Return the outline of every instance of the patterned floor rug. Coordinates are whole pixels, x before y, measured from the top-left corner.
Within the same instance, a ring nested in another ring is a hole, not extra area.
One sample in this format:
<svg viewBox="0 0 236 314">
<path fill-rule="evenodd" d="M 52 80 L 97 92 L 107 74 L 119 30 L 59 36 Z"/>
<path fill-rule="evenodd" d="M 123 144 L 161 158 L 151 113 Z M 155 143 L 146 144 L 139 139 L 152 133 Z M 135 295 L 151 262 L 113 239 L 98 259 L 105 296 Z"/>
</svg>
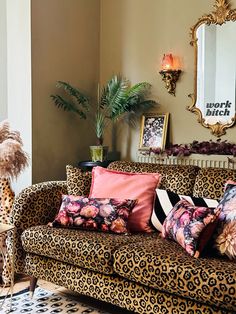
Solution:
<svg viewBox="0 0 236 314">
<path fill-rule="evenodd" d="M 49 291 L 39 287 L 37 287 L 34 294 L 34 298 L 30 298 L 29 294 L 28 289 L 23 290 L 13 296 L 12 301 L 12 309 L 10 313 L 16 314 L 29 313 L 35 314 L 39 313 L 54 314 L 58 313 L 63 314 L 70 314 L 74 313 L 81 314 L 111 314 L 126 313 L 126 311 L 119 308 L 113 307 L 110 305 L 108 305 L 109 311 L 103 308 L 106 306 L 100 304 L 100 301 L 98 307 L 92 306 L 88 304 L 88 300 L 85 302 L 81 301 L 80 298 L 72 295 L 69 296 L 65 294 L 57 292 L 57 293 Z M 0 309 L 0 313 L 9 313 L 10 303 L 9 297 L 5 302 L 2 309 Z M 0 298 L 0 302 L 2 301 Z M 95 301 L 94 299 L 92 303 Z"/>
</svg>

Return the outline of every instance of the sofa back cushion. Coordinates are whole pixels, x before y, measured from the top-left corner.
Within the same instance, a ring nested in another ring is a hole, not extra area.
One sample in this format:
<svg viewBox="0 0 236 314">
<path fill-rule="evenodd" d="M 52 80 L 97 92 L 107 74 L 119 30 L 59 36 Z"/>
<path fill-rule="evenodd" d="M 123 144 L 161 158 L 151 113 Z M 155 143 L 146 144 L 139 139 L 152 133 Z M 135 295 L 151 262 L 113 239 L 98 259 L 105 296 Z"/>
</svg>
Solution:
<svg viewBox="0 0 236 314">
<path fill-rule="evenodd" d="M 157 172 L 161 174 L 162 179 L 161 180 L 160 188 L 162 189 L 169 190 L 176 193 L 184 195 L 193 195 L 193 189 L 196 177 L 200 167 L 194 166 L 166 165 L 162 165 L 149 163 L 145 163 L 122 161 L 117 161 L 112 163 L 108 167 L 109 169 L 128 172 L 149 172 L 153 173 Z"/>
<path fill-rule="evenodd" d="M 134 173 L 119 171 L 115 171 L 110 169 L 106 169 L 98 166 L 93 168 L 92 173 L 92 183 L 90 193 L 90 198 L 117 198 L 137 200 L 137 204 L 132 211 L 128 220 L 128 227 L 131 232 L 153 232 L 150 222 L 152 212 L 155 195 L 155 189 L 159 186 L 161 178 L 160 173 Z"/>
<path fill-rule="evenodd" d="M 197 197 L 202 197 L 220 200 L 223 196 L 224 192 L 224 187 L 227 180 L 231 180 L 236 181 L 236 170 L 219 168 L 201 168 L 198 173 L 196 177 L 196 179 L 193 191 L 193 195 Z"/>
<path fill-rule="evenodd" d="M 80 168 L 75 167 L 71 165 L 67 165 L 66 167 L 67 185 L 67 190 L 69 195 L 84 196 L 88 196 L 89 194 L 92 178 L 92 176 L 90 172 L 82 172 Z"/>
</svg>

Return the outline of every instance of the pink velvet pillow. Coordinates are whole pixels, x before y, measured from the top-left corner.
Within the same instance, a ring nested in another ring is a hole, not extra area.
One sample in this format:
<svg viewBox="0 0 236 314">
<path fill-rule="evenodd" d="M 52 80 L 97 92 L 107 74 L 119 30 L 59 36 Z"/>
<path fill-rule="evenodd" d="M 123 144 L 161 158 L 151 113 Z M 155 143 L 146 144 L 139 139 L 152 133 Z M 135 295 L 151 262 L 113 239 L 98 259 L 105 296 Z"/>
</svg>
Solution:
<svg viewBox="0 0 236 314">
<path fill-rule="evenodd" d="M 89 197 L 96 198 L 113 198 L 132 199 L 136 199 L 137 203 L 130 215 L 128 221 L 128 227 L 131 232 L 152 232 L 153 230 L 150 224 L 150 219 L 152 212 L 155 193 L 155 189 L 160 185 L 161 175 L 158 173 L 133 173 L 109 170 L 98 166 L 93 168 L 92 173 L 92 183 Z"/>
</svg>

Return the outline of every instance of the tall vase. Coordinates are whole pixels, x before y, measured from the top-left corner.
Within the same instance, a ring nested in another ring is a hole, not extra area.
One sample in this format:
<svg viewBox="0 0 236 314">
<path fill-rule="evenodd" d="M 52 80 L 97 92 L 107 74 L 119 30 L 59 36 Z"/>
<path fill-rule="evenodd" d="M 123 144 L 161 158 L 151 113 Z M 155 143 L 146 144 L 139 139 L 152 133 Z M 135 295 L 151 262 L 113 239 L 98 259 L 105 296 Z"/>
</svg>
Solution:
<svg viewBox="0 0 236 314">
<path fill-rule="evenodd" d="M 10 222 L 10 215 L 11 213 L 15 195 L 11 188 L 10 179 L 6 178 L 0 178 L 0 223 L 7 224 L 11 223 Z M 5 286 L 9 286 L 11 282 L 11 262 L 8 256 L 8 254 L 5 254 L 6 258 L 5 257 L 4 266 L 3 263 L 2 256 L 0 256 L 0 270 L 2 270 L 2 281 L 4 282 Z M 3 251 L 6 251 L 6 236 L 7 235 L 4 234 L 0 235 L 0 244 L 2 247 Z"/>
<path fill-rule="evenodd" d="M 94 162 L 101 161 L 101 162 L 106 160 L 107 159 L 108 147 L 109 146 L 96 145 L 98 146 L 90 146 L 90 150 L 91 160 Z"/>
</svg>

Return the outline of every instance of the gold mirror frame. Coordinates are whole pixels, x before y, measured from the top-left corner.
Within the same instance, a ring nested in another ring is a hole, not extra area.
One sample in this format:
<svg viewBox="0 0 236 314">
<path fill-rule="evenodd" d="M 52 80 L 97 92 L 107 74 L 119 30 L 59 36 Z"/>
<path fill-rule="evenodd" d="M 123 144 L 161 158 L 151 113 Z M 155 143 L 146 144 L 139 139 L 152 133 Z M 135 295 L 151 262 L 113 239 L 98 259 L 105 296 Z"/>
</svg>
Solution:
<svg viewBox="0 0 236 314">
<path fill-rule="evenodd" d="M 210 128 L 212 134 L 218 137 L 222 136 L 226 133 L 226 129 L 234 125 L 235 121 L 235 115 L 232 119 L 232 122 L 224 124 L 218 122 L 212 125 L 205 123 L 205 119 L 203 118 L 202 113 L 200 109 L 196 107 L 197 95 L 197 63 L 198 59 L 197 32 L 198 27 L 204 24 L 209 25 L 214 24 L 221 25 L 229 21 L 236 21 L 236 9 L 230 10 L 230 4 L 225 0 L 215 0 L 215 4 L 212 6 L 216 9 L 212 13 L 202 16 L 195 25 L 191 28 L 190 33 L 191 39 L 190 43 L 194 48 L 195 55 L 194 64 L 195 68 L 194 85 L 194 94 L 187 95 L 192 99 L 192 105 L 187 107 L 188 110 L 198 115 L 198 119 L 197 121 L 207 128 Z"/>
</svg>

